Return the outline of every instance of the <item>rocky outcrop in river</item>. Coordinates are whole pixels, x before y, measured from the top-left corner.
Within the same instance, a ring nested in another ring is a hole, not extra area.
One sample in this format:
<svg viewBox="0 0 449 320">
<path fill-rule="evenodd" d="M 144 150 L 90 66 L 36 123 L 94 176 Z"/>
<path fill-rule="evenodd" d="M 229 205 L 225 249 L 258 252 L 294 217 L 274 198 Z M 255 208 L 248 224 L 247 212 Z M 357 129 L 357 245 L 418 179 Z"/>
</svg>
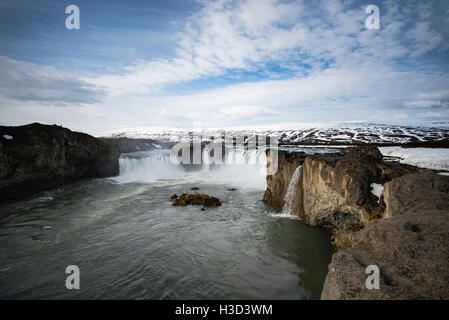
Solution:
<svg viewBox="0 0 449 320">
<path fill-rule="evenodd" d="M 65 183 L 82 178 L 115 176 L 119 173 L 119 166 L 118 159 L 121 152 L 112 146 L 89 135 L 71 131 L 60 126 L 34 123 L 29 125 L 14 127 L 0 126 L 0 202 L 25 197 L 31 194 L 59 186 Z"/>
<path fill-rule="evenodd" d="M 383 160 L 379 151 L 373 147 L 363 147 L 348 150 L 338 154 L 306 156 L 304 160 L 302 155 L 280 154 L 279 171 L 275 175 L 267 177 L 267 190 L 264 197 L 266 203 L 282 206 L 285 186 L 291 178 L 292 168 L 301 165 L 301 178 L 295 198 L 297 205 L 293 211 L 301 217 L 307 224 L 328 229 L 332 232 L 337 251 L 333 256 L 322 292 L 322 299 L 448 299 L 449 265 L 449 177 L 435 174 L 434 172 Z M 380 289 L 368 290 L 364 284 L 368 275 L 364 272 L 369 265 L 379 266 L 380 276 Z M 384 186 L 383 194 L 379 199 L 371 192 L 373 183 Z"/>
<path fill-rule="evenodd" d="M 202 205 L 205 207 L 217 207 L 222 205 L 221 201 L 218 198 L 204 194 L 182 194 L 182 195 L 178 197 L 174 195 L 170 198 L 172 198 L 173 202 L 172 201 L 173 206 L 182 206 L 184 207 L 188 205 Z"/>
</svg>

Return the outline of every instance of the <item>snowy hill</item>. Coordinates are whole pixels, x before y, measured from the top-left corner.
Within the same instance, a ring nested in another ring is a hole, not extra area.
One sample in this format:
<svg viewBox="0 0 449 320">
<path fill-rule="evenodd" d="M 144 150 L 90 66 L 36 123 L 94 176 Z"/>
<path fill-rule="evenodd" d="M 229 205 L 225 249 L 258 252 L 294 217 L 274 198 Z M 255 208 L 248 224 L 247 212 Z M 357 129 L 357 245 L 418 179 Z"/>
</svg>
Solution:
<svg viewBox="0 0 449 320">
<path fill-rule="evenodd" d="M 299 125 L 290 127 L 282 126 L 276 128 L 272 127 L 213 129 L 206 129 L 193 131 L 196 137 L 201 136 L 205 139 L 212 137 L 219 138 L 221 132 L 225 132 L 226 138 L 259 135 L 266 135 L 278 139 L 280 145 L 284 145 L 337 144 L 335 145 L 350 144 L 367 144 L 390 145 L 400 145 L 412 142 L 422 142 L 427 141 L 449 139 L 449 129 L 442 127 L 397 126 L 393 125 L 350 123 L 345 124 L 331 125 L 324 124 L 319 127 L 311 126 L 307 127 Z M 163 142 L 175 142 L 187 140 L 192 130 L 161 127 L 138 127 L 117 130 L 106 133 L 102 137 L 115 137 L 144 138 L 156 140 Z"/>
</svg>

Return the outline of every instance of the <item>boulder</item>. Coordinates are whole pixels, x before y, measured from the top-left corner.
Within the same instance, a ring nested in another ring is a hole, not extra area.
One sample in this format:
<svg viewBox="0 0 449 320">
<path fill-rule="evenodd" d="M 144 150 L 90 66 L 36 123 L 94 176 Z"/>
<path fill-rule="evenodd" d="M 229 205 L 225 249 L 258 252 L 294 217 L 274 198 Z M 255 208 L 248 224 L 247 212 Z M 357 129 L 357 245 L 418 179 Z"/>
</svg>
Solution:
<svg viewBox="0 0 449 320">
<path fill-rule="evenodd" d="M 401 214 L 369 225 L 354 235 L 351 248 L 337 252 L 333 256 L 324 285 L 321 298 L 326 299 L 449 299 L 449 210 L 418 210 L 412 209 Z M 368 265 L 375 265 L 379 267 L 380 273 L 380 289 L 367 289 L 365 283 L 368 276 L 365 272 Z"/>
<path fill-rule="evenodd" d="M 425 171 L 420 174 L 408 174 L 393 180 L 385 184 L 383 194 L 386 207 L 385 217 L 390 217 L 402 214 L 412 209 L 418 209 L 441 210 L 449 209 L 449 176 L 438 175 L 430 171 Z"/>
<path fill-rule="evenodd" d="M 221 203 L 219 199 L 215 197 L 206 195 L 204 194 L 183 194 L 177 198 L 172 202 L 173 206 L 177 206 L 198 205 L 202 205 L 205 207 L 214 207 L 221 206 Z"/>
</svg>

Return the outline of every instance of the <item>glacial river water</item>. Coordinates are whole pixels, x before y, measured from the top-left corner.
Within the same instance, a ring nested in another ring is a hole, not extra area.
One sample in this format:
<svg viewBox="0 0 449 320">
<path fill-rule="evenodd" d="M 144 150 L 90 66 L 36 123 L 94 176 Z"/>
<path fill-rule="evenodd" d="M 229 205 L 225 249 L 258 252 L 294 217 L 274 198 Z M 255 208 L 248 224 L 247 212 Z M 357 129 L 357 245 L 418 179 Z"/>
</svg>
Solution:
<svg viewBox="0 0 449 320">
<path fill-rule="evenodd" d="M 7 299 L 27 298 L 48 299 L 107 299 L 111 298 L 132 299 L 318 299 L 332 254 L 328 232 L 307 226 L 299 220 L 261 202 L 266 185 L 263 173 L 264 156 L 259 153 L 237 155 L 253 165 L 243 164 L 189 172 L 171 163 L 166 149 L 121 156 L 121 176 L 115 178 L 86 180 L 41 194 L 32 199 L 0 206 L 0 298 Z M 172 194 L 190 193 L 193 186 L 199 187 L 199 192 L 219 197 L 224 205 L 217 208 L 208 208 L 203 212 L 199 206 L 173 207 L 170 200 Z M 77 265 L 80 270 L 80 290 L 68 290 L 65 285 L 66 277 L 65 270 L 68 265 Z"/>
</svg>

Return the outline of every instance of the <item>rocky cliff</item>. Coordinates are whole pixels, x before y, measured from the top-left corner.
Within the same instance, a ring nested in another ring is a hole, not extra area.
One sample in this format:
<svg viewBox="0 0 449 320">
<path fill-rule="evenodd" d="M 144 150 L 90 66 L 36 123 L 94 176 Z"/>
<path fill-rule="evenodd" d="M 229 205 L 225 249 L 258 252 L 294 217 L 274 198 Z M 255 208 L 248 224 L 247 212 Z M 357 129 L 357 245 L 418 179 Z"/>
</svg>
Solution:
<svg viewBox="0 0 449 320">
<path fill-rule="evenodd" d="M 71 131 L 65 128 L 54 125 L 44 125 L 35 123 L 29 125 L 13 127 L 0 126 L 0 202 L 24 197 L 34 193 L 56 187 L 73 180 L 81 178 L 113 176 L 119 174 L 119 166 L 118 159 L 120 151 L 106 143 L 86 134 Z"/>
<path fill-rule="evenodd" d="M 267 178 L 267 190 L 264 197 L 266 203 L 282 206 L 286 182 L 291 178 L 291 168 L 301 165 L 301 178 L 296 195 L 296 206 L 294 211 L 309 225 L 323 227 L 331 230 L 337 251 L 333 256 L 322 292 L 322 299 L 434 299 L 449 298 L 447 286 L 449 282 L 449 177 L 438 175 L 429 170 L 423 170 L 383 160 L 377 148 L 368 147 L 350 149 L 340 154 L 306 156 L 304 160 L 300 155 L 279 155 L 279 172 Z M 380 271 L 380 289 L 367 290 L 365 283 L 367 276 L 365 272 L 368 265 L 377 265 Z M 372 184 L 383 185 L 383 193 L 379 198 L 372 193 Z"/>
<path fill-rule="evenodd" d="M 277 206 L 282 208 L 284 205 L 284 198 L 289 184 L 294 172 L 298 166 L 302 165 L 306 157 L 305 153 L 291 153 L 280 151 L 278 153 L 278 169 L 276 173 L 272 175 L 267 175 L 267 188 L 264 194 L 263 199 L 264 202 L 270 205 Z M 270 150 L 268 150 L 267 159 L 270 159 Z"/>
<path fill-rule="evenodd" d="M 295 198 L 296 204 L 293 208 L 293 213 L 298 215 L 309 225 L 327 228 L 336 234 L 358 231 L 371 221 L 383 217 L 385 209 L 384 202 L 372 193 L 372 184 L 376 183 L 382 185 L 396 177 L 418 171 L 414 167 L 383 161 L 381 153 L 376 147 L 358 147 L 343 150 L 342 153 L 305 156 L 301 153 L 291 153 L 279 151 L 278 155 L 279 163 L 277 173 L 267 177 L 267 188 L 263 200 L 268 204 L 283 207 L 286 190 L 293 173 L 296 168 L 301 164 L 301 172 L 299 185 Z"/>
</svg>

